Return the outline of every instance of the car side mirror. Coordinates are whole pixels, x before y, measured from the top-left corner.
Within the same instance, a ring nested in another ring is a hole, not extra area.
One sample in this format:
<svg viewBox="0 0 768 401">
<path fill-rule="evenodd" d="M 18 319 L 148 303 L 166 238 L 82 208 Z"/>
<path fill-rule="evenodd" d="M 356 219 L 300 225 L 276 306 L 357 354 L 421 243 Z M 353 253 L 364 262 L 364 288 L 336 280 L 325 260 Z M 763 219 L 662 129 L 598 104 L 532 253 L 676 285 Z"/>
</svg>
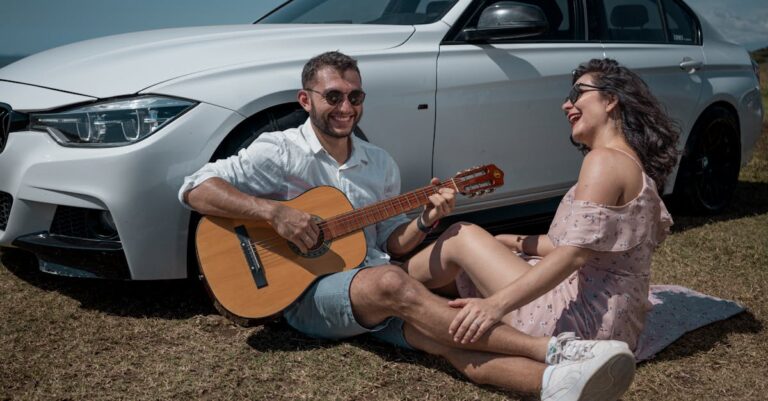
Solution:
<svg viewBox="0 0 768 401">
<path fill-rule="evenodd" d="M 533 5 L 509 1 L 499 1 L 482 10 L 476 28 L 467 28 L 463 30 L 464 38 L 469 42 L 505 39 L 513 39 L 540 35 L 548 30 L 549 25 L 545 15 L 540 7 Z"/>
</svg>

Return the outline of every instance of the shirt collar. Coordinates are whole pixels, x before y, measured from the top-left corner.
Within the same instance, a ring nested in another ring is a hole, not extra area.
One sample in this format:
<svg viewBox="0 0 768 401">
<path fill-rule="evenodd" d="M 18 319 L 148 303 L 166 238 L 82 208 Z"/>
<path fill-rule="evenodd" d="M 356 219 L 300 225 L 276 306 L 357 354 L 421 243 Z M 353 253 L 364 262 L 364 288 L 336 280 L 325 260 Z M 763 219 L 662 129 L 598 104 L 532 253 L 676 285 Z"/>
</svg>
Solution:
<svg viewBox="0 0 768 401">
<path fill-rule="evenodd" d="M 368 159 L 367 154 L 361 140 L 353 134 L 351 137 L 352 151 L 350 157 L 340 168 L 350 168 L 355 166 L 360 163 L 364 164 L 368 164 Z M 309 117 L 301 128 L 302 134 L 307 142 L 313 154 L 317 155 L 322 152 L 326 153 L 328 152 L 324 149 L 312 127 Z"/>
</svg>

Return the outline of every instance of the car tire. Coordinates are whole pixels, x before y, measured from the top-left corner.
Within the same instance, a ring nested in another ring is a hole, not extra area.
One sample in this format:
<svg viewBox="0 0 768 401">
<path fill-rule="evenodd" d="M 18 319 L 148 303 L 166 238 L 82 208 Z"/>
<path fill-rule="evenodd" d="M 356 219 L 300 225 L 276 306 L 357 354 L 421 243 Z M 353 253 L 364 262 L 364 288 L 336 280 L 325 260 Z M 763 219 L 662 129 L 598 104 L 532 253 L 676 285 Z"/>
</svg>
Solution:
<svg viewBox="0 0 768 401">
<path fill-rule="evenodd" d="M 246 148 L 264 132 L 282 131 L 291 128 L 298 127 L 306 121 L 308 114 L 302 108 L 295 104 L 286 104 L 271 108 L 248 119 L 236 127 L 233 131 L 222 143 L 211 158 L 211 161 L 222 159 L 234 155 L 240 150 Z"/>
<path fill-rule="evenodd" d="M 682 157 L 674 190 L 675 203 L 679 212 L 685 214 L 699 214 L 710 215 L 722 212 L 729 204 L 737 185 L 741 158 L 741 150 L 738 123 L 733 113 L 722 107 L 714 107 L 706 112 L 696 123 L 688 140 Z"/>
</svg>

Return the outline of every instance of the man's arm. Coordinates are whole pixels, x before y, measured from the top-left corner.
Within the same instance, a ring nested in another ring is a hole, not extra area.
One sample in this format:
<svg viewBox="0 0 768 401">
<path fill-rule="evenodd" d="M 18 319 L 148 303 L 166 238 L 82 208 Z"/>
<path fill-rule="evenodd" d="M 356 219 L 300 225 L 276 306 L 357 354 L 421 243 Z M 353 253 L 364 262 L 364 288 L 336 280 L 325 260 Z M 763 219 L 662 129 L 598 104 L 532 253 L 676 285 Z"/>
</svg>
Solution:
<svg viewBox="0 0 768 401">
<path fill-rule="evenodd" d="M 417 221 L 420 219 L 424 227 L 432 227 L 440 219 L 451 214 L 455 206 L 455 190 L 447 188 L 441 188 L 438 193 L 429 197 L 430 203 L 418 217 L 408 223 L 403 224 L 393 231 L 387 240 L 387 250 L 390 255 L 396 258 L 407 254 L 417 247 L 426 237 L 427 233 L 421 230 Z M 439 185 L 440 181 L 434 177 L 431 182 L 434 185 Z"/>
<path fill-rule="evenodd" d="M 280 202 L 256 197 L 242 192 L 221 178 L 215 177 L 206 180 L 184 194 L 184 200 L 194 209 L 202 214 L 224 217 L 233 219 L 256 220 L 264 220 L 270 223 L 278 234 L 297 245 L 304 252 L 317 242 L 319 231 L 310 214 L 286 206 Z"/>
</svg>

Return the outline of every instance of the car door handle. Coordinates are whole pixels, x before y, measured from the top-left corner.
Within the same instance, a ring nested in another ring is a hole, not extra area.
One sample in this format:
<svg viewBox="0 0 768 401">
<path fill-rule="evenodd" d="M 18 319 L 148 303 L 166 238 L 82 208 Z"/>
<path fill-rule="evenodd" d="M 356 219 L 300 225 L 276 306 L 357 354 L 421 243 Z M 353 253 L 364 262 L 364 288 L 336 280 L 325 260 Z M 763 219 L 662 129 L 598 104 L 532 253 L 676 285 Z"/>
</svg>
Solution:
<svg viewBox="0 0 768 401">
<path fill-rule="evenodd" d="M 682 70 L 686 70 L 690 73 L 694 73 L 695 71 L 699 69 L 703 66 L 703 62 L 701 61 L 692 59 L 688 57 L 686 57 L 679 63 L 679 66 Z"/>
</svg>

